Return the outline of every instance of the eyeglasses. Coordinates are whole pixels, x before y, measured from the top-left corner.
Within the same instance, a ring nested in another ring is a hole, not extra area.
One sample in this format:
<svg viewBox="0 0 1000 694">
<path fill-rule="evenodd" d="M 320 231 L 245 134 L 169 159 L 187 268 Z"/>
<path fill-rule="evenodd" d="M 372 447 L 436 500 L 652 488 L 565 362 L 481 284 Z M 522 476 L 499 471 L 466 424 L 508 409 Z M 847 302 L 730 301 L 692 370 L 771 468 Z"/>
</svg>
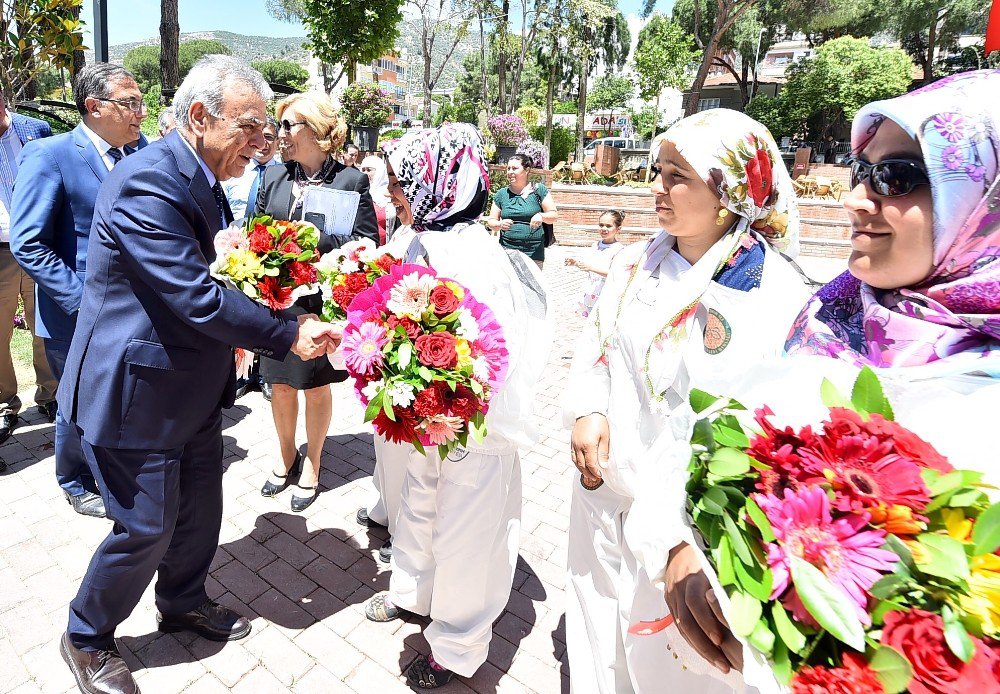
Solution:
<svg viewBox="0 0 1000 694">
<path fill-rule="evenodd" d="M 301 125 L 307 125 L 306 121 L 291 122 L 287 119 L 283 119 L 279 124 L 279 133 L 282 129 L 286 132 L 291 133 L 294 126 Z"/>
<path fill-rule="evenodd" d="M 143 113 L 147 111 L 147 106 L 143 100 L 135 98 L 123 99 L 113 99 L 109 98 L 93 97 L 97 100 L 116 104 L 127 108 L 135 113 Z"/>
<path fill-rule="evenodd" d="M 851 185 L 852 189 L 866 181 L 870 182 L 871 190 L 881 197 L 899 197 L 909 194 L 916 187 L 922 185 L 929 185 L 929 179 L 926 169 L 921 165 L 909 160 L 888 159 L 875 164 L 871 164 L 859 159 L 853 159 L 851 173 Z"/>
</svg>

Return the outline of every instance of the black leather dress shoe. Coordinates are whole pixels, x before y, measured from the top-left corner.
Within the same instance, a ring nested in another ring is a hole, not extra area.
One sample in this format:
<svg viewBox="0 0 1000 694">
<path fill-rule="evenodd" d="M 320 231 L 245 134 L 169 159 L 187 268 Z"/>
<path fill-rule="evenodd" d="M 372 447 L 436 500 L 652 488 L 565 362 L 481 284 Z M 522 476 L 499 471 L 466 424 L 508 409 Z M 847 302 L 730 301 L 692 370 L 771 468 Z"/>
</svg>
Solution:
<svg viewBox="0 0 1000 694">
<path fill-rule="evenodd" d="M 71 644 L 65 632 L 60 640 L 60 651 L 64 660 L 69 666 L 80 690 L 86 694 L 139 694 L 140 690 L 130 671 L 115 646 L 108 650 L 91 652 L 78 649 Z"/>
<path fill-rule="evenodd" d="M 88 491 L 76 496 L 72 495 L 64 490 L 64 495 L 75 512 L 81 515 L 98 518 L 102 518 L 106 517 L 106 510 L 102 498 L 98 495 Z"/>
<path fill-rule="evenodd" d="M 49 423 L 54 423 L 56 418 L 57 408 L 57 401 L 51 401 L 43 405 L 38 405 L 36 409 L 40 414 L 44 415 Z"/>
<path fill-rule="evenodd" d="M 0 443 L 6 441 L 11 435 L 14 428 L 15 428 L 19 421 L 18 415 L 14 414 L 0 416 Z"/>
<path fill-rule="evenodd" d="M 235 612 L 209 599 L 196 609 L 181 615 L 157 615 L 158 629 L 163 632 L 191 631 L 207 639 L 214 641 L 228 641 L 244 638 L 251 632 L 251 625 L 249 620 Z"/>
<path fill-rule="evenodd" d="M 391 563 L 392 553 L 392 544 L 391 540 L 387 540 L 379 549 L 379 560 L 386 564 Z"/>
<path fill-rule="evenodd" d="M 370 528 L 375 527 L 387 527 L 374 521 L 369 516 L 367 507 L 361 507 L 356 514 L 356 520 L 359 525 Z"/>
</svg>

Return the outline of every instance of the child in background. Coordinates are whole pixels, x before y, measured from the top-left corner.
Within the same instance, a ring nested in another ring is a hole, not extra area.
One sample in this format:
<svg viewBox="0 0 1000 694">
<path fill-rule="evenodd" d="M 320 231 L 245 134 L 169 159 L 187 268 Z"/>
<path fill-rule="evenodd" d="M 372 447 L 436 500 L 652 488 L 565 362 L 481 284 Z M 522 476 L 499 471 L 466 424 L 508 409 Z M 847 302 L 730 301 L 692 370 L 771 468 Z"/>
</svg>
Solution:
<svg viewBox="0 0 1000 694">
<path fill-rule="evenodd" d="M 615 210 L 607 210 L 600 216 L 599 223 L 600 240 L 590 247 L 582 258 L 567 258 L 564 263 L 589 273 L 589 282 L 579 305 L 579 310 L 582 316 L 587 317 L 595 304 L 604 285 L 612 260 L 623 246 L 617 239 L 625 217 L 623 212 Z"/>
</svg>

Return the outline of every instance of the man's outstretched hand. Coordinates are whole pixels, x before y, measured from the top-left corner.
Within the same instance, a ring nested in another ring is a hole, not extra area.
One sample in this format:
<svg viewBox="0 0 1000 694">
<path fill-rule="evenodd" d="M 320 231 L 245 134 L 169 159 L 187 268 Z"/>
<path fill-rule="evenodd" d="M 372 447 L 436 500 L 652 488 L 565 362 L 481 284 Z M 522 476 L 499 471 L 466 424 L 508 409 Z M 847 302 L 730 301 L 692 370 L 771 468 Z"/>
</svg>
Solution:
<svg viewBox="0 0 1000 694">
<path fill-rule="evenodd" d="M 298 317 L 298 333 L 295 341 L 292 346 L 291 351 L 302 359 L 309 360 L 335 351 L 339 344 L 342 336 L 342 330 L 338 327 L 320 320 L 313 314 L 305 314 Z"/>
</svg>

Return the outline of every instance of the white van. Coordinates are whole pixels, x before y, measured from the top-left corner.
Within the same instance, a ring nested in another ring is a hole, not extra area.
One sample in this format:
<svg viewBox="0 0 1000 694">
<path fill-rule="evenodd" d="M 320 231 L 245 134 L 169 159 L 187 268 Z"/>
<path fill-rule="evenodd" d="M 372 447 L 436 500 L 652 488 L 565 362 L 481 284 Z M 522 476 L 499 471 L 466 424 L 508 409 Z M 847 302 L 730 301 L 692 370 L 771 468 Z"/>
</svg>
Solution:
<svg viewBox="0 0 1000 694">
<path fill-rule="evenodd" d="M 584 149 L 585 156 L 594 154 L 598 145 L 602 144 L 620 149 L 636 150 L 641 149 L 647 149 L 648 146 L 644 140 L 615 137 L 605 137 L 596 139 L 587 144 Z"/>
</svg>

